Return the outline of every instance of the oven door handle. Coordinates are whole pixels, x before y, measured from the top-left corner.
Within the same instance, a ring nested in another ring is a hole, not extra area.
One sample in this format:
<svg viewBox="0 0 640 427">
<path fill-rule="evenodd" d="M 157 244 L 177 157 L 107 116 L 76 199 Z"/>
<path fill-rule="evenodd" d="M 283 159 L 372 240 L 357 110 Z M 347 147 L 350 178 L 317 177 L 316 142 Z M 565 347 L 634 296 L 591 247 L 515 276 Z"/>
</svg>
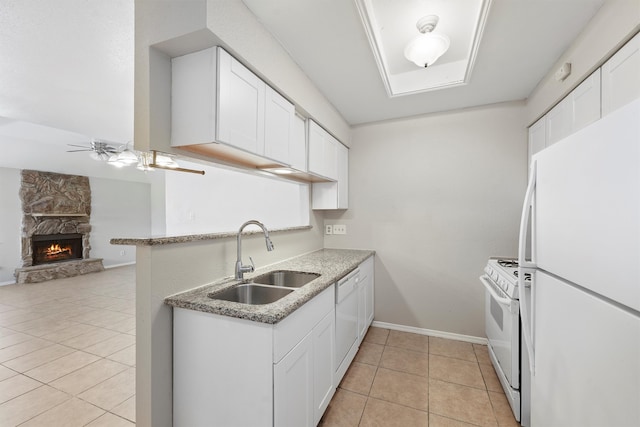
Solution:
<svg viewBox="0 0 640 427">
<path fill-rule="evenodd" d="M 510 307 L 512 300 L 508 297 L 504 297 L 499 295 L 494 288 L 495 284 L 491 283 L 486 275 L 478 277 L 484 286 L 493 298 L 499 303 L 506 306 Z"/>
</svg>

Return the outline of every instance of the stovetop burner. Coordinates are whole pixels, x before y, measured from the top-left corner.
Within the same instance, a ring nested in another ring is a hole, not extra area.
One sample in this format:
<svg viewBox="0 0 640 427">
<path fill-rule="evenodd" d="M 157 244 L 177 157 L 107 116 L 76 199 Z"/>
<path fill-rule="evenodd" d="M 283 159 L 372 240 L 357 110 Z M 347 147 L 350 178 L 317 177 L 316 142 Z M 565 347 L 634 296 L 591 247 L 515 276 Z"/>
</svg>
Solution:
<svg viewBox="0 0 640 427">
<path fill-rule="evenodd" d="M 503 290 L 506 295 L 513 299 L 518 300 L 518 280 L 517 276 L 518 262 L 516 258 L 491 257 L 489 260 L 484 270 L 487 276 L 499 287 Z M 525 280 L 531 280 L 531 277 L 529 273 L 525 273 Z"/>
<path fill-rule="evenodd" d="M 498 262 L 499 265 L 503 267 L 512 268 L 516 268 L 519 266 L 517 260 L 505 259 L 499 259 Z"/>
</svg>

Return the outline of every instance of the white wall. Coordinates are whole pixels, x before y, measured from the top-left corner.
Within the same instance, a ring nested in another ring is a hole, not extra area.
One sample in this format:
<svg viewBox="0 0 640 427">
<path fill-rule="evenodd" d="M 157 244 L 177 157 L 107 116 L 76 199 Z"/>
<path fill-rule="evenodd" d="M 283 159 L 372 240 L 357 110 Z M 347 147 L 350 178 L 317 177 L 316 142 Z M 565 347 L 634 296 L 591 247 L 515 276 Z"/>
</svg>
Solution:
<svg viewBox="0 0 640 427">
<path fill-rule="evenodd" d="M 21 265 L 21 231 L 22 211 L 21 202 L 19 198 L 19 192 L 21 179 L 20 170 L 0 167 L 0 285 L 11 283 L 15 283 L 14 270 Z"/>
<path fill-rule="evenodd" d="M 124 143 L 133 139 L 133 116 L 134 0 L 58 0 L 29 0 L 25 1 L 2 1 L 0 20 L 0 115 L 74 131 L 95 137 Z"/>
<path fill-rule="evenodd" d="M 103 265 L 107 267 L 135 263 L 135 247 L 110 245 L 109 240 L 115 237 L 132 236 L 147 236 L 151 234 L 151 184 L 90 177 L 92 203 L 91 222 L 92 229 L 90 239 L 92 258 L 103 258 Z"/>
<path fill-rule="evenodd" d="M 309 185 L 267 177 L 238 170 L 180 162 L 183 167 L 206 170 L 205 176 L 186 173 L 167 173 L 165 177 L 166 187 L 166 234 L 171 235 L 181 235 L 235 231 L 244 222 L 251 219 L 258 219 L 269 229 L 283 228 L 309 225 Z"/>
<path fill-rule="evenodd" d="M 325 236 L 325 247 L 342 248 L 370 248 L 376 250 L 376 321 L 480 337 L 484 336 L 484 290 L 478 279 L 489 256 L 516 256 L 519 219 L 526 182 L 526 134 L 523 103 L 508 103 L 355 127 L 349 161 L 349 210 L 340 213 L 330 212 L 325 213 L 325 224 L 347 224 L 347 236 Z"/>
</svg>

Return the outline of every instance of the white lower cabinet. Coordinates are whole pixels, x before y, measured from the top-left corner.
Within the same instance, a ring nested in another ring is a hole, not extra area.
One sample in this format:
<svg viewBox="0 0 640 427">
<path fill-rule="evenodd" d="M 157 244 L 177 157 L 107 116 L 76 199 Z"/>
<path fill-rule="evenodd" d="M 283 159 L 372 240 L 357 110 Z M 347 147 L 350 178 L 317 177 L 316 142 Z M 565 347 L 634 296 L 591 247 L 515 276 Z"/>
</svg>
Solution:
<svg viewBox="0 0 640 427">
<path fill-rule="evenodd" d="M 334 393 L 333 368 L 335 321 L 335 289 L 332 285 L 277 324 L 273 325 L 174 307 L 173 384 L 173 425 L 177 427 L 212 426 L 253 426 L 299 427 L 316 425 Z"/>
<path fill-rule="evenodd" d="M 374 258 L 370 257 L 359 266 L 360 272 L 360 280 L 358 286 L 359 303 L 358 308 L 358 318 L 359 344 L 363 340 L 366 333 L 373 320 L 374 314 Z"/>
<path fill-rule="evenodd" d="M 314 359 L 313 386 L 314 391 L 313 396 L 313 425 L 317 425 L 329 404 L 335 392 L 335 387 L 333 383 L 335 340 L 335 310 L 326 315 L 324 319 L 314 327 L 313 333 L 313 355 Z"/>
<path fill-rule="evenodd" d="M 335 312 L 332 310 L 286 355 L 278 363 L 274 364 L 274 426 L 295 427 L 316 426 L 327 407 L 335 391 L 333 384 L 333 354 L 335 330 Z"/>
<path fill-rule="evenodd" d="M 305 338 L 292 349 L 281 361 L 274 365 L 274 426 L 292 426 L 309 427 L 313 426 L 314 412 L 314 392 L 313 388 L 314 360 L 312 331 Z"/>
<path fill-rule="evenodd" d="M 336 288 L 333 284 L 275 325 L 256 322 L 181 308 L 173 307 L 173 426 L 180 427 L 220 426 L 231 427 L 311 427 L 317 425 L 332 399 L 339 382 L 336 376 Z M 362 277 L 358 284 L 360 292 L 352 311 L 358 313 L 358 339 L 352 346 L 349 361 L 353 358 L 374 316 L 374 257 L 371 256 L 358 267 Z"/>
</svg>

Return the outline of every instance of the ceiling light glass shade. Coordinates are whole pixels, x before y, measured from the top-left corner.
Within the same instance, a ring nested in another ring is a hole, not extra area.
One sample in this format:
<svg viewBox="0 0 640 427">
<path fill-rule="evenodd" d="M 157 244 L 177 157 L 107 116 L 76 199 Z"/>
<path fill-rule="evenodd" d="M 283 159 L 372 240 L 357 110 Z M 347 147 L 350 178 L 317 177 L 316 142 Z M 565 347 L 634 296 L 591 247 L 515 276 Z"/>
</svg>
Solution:
<svg viewBox="0 0 640 427">
<path fill-rule="evenodd" d="M 138 163 L 138 159 L 137 155 L 133 152 L 127 149 L 125 149 L 125 150 L 118 154 L 118 160 L 123 163 L 126 164 L 133 164 Z"/>
<path fill-rule="evenodd" d="M 158 165 L 167 167 L 172 168 L 176 168 L 179 166 L 177 162 L 172 158 L 170 156 L 161 154 L 157 154 L 155 159 L 155 163 Z"/>
<path fill-rule="evenodd" d="M 138 170 L 145 171 L 151 171 L 155 170 L 153 168 L 149 166 L 152 162 L 153 161 L 152 157 L 152 153 L 142 152 L 141 152 L 137 167 Z"/>
<path fill-rule="evenodd" d="M 94 151 L 95 152 L 91 152 L 89 155 L 93 160 L 100 161 L 107 161 L 109 158 L 109 154 L 108 154 L 104 152 L 100 152 Z"/>
<path fill-rule="evenodd" d="M 430 32 L 429 32 L 418 35 L 405 47 L 404 54 L 407 59 L 420 67 L 427 67 L 432 65 L 441 56 L 447 51 L 450 45 L 450 40 L 446 35 Z"/>
<path fill-rule="evenodd" d="M 107 163 L 110 165 L 115 166 L 113 167 L 121 168 L 125 166 L 125 163 L 121 162 L 118 158 L 118 155 L 114 154 L 112 154 L 109 158 Z"/>
</svg>

